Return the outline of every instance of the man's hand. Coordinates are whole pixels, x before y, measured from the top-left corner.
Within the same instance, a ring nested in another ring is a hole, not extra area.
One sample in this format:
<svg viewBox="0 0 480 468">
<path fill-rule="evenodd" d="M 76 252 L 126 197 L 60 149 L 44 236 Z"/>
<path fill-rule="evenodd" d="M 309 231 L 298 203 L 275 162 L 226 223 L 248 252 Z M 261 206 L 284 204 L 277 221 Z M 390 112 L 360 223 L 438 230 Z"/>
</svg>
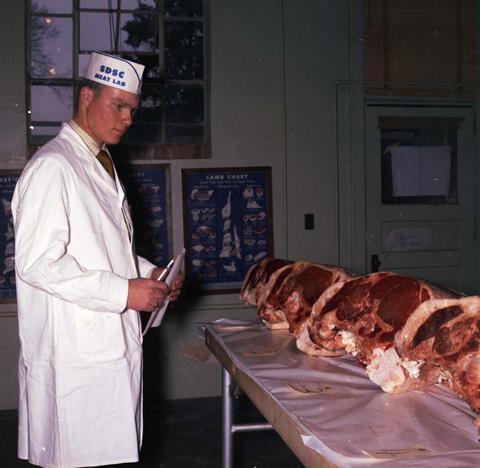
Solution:
<svg viewBox="0 0 480 468">
<path fill-rule="evenodd" d="M 169 293 L 168 286 L 163 282 L 150 279 L 137 278 L 128 280 L 128 290 L 127 307 L 134 310 L 152 312 L 162 305 Z"/>
<path fill-rule="evenodd" d="M 178 297 L 180 295 L 184 280 L 184 275 L 180 272 L 171 286 L 169 291 L 168 298 L 171 301 L 175 301 Z M 165 268 L 154 268 L 150 277 L 152 279 L 156 280 L 161 275 Z"/>
</svg>

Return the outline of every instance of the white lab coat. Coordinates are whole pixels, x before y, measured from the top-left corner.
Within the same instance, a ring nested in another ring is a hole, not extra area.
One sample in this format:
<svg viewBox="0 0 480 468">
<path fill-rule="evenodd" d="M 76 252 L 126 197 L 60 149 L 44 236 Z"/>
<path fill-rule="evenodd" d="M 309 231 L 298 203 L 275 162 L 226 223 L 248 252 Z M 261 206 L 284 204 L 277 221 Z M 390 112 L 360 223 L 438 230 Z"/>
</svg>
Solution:
<svg viewBox="0 0 480 468">
<path fill-rule="evenodd" d="M 142 344 L 141 325 L 138 312 L 126 309 L 129 278 L 149 275 L 154 265 L 139 257 L 134 257 L 130 238 L 131 220 L 124 192 L 117 178 L 116 185 L 72 128 L 65 123 L 60 134 L 41 149 L 27 165 L 17 184 L 12 203 L 16 237 L 16 280 L 21 350 L 19 360 L 19 457 L 44 467 L 66 467 L 89 466 L 137 461 L 142 437 Z"/>
</svg>

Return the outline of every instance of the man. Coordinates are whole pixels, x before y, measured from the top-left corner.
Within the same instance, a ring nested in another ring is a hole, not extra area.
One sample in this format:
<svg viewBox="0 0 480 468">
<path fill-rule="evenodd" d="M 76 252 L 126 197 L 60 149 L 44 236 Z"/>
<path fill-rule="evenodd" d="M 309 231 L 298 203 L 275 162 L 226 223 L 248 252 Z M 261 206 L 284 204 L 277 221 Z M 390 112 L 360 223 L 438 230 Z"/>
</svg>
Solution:
<svg viewBox="0 0 480 468">
<path fill-rule="evenodd" d="M 19 373 L 20 394 L 19 411 L 19 457 L 44 467 L 64 467 L 93 466 L 137 461 L 142 438 L 142 333 L 138 311 L 153 311 L 167 299 L 176 300 L 183 280 L 178 280 L 169 292 L 165 283 L 156 280 L 162 269 L 133 254 L 132 223 L 124 191 L 104 145 L 117 143 L 132 123 L 132 115 L 138 104 L 143 66 L 104 54 L 93 53 L 86 77 L 91 81 L 80 89 L 76 113 L 72 119 L 64 124 L 58 136 L 41 148 L 26 166 L 17 184 L 12 203 L 15 231 L 15 259 L 20 342 Z"/>
</svg>

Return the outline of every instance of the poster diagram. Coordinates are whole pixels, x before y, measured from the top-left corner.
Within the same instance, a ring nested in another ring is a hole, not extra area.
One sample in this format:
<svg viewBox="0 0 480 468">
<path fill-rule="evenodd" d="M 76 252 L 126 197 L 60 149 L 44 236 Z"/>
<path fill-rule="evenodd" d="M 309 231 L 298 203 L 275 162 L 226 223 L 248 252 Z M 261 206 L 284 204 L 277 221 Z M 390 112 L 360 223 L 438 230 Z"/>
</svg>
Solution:
<svg viewBox="0 0 480 468">
<path fill-rule="evenodd" d="M 16 298 L 14 260 L 14 230 L 11 206 L 11 202 L 16 183 L 20 175 L 20 171 L 1 171 L 0 174 L 0 300 L 3 302 L 13 302 Z"/>
<path fill-rule="evenodd" d="M 169 249 L 169 205 L 167 201 L 168 189 L 167 165 L 137 165 L 133 164 L 120 168 L 121 179 L 124 184 L 131 210 L 134 227 L 136 253 L 157 265 L 163 266 L 168 263 L 170 254 Z"/>
<path fill-rule="evenodd" d="M 245 274 L 252 265 L 273 254 L 272 212 L 271 205 L 271 169 L 264 167 L 258 168 L 235 168 L 191 169 L 183 170 L 183 189 L 186 256 L 186 266 L 187 284 L 192 291 L 207 292 L 228 292 L 237 290 L 241 287 Z"/>
</svg>

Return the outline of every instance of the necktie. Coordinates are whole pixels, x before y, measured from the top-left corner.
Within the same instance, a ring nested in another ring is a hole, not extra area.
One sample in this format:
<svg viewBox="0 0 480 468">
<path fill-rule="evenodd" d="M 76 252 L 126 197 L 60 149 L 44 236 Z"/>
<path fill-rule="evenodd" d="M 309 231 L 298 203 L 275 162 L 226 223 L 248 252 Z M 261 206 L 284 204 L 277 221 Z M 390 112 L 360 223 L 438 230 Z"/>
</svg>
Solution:
<svg viewBox="0 0 480 468">
<path fill-rule="evenodd" d="M 110 176 L 115 179 L 114 172 L 114 168 L 113 163 L 109 155 L 106 151 L 102 150 L 100 150 L 96 157 Z"/>
</svg>

